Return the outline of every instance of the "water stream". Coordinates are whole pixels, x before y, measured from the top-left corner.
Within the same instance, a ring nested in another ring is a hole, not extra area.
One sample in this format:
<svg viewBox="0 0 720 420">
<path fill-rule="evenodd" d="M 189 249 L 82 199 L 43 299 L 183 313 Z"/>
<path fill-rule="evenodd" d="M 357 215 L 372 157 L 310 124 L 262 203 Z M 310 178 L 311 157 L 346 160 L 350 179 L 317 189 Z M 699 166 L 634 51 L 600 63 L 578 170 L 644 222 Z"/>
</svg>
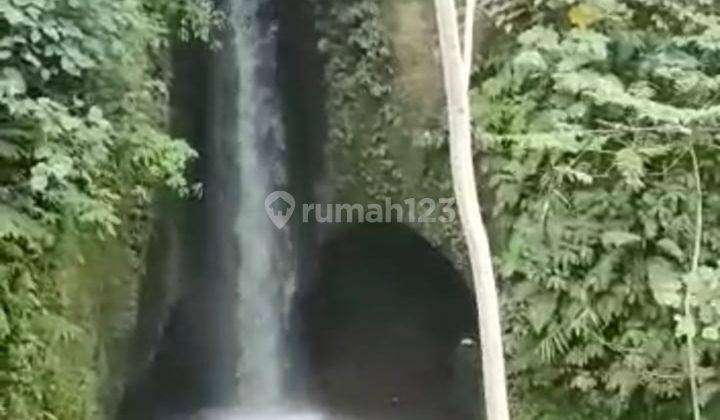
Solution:
<svg viewBox="0 0 720 420">
<path fill-rule="evenodd" d="M 235 229 L 239 244 L 238 293 L 239 297 L 238 312 L 241 352 L 238 369 L 240 402 L 244 405 L 266 407 L 283 403 L 283 357 L 281 353 L 283 332 L 282 317 L 282 288 L 291 281 L 292 269 L 281 265 L 289 260 L 287 238 L 277 232 L 269 222 L 263 206 L 265 198 L 274 186 L 286 183 L 286 174 L 282 164 L 284 140 L 279 99 L 275 80 L 276 30 L 274 21 L 268 24 L 257 17 L 267 0 L 236 1 L 232 2 L 232 20 L 235 26 L 235 42 L 239 88 L 237 96 L 238 106 L 238 120 L 235 140 L 238 144 L 239 162 L 240 208 Z"/>
<path fill-rule="evenodd" d="M 234 42 L 239 89 L 237 93 L 238 120 L 235 136 L 239 158 L 240 207 L 235 228 L 239 246 L 238 291 L 239 358 L 237 371 L 240 412 L 228 416 L 247 419 L 318 419 L 317 415 L 296 413 L 286 391 L 285 381 L 288 356 L 283 350 L 286 346 L 286 318 L 289 302 L 288 296 L 294 288 L 293 248 L 288 230 L 277 230 L 265 212 L 264 200 L 271 191 L 285 188 L 288 184 L 286 164 L 286 140 L 283 126 L 281 96 L 279 90 L 277 65 L 278 31 L 272 0 L 232 0 L 231 5 L 231 17 L 234 27 Z"/>
</svg>

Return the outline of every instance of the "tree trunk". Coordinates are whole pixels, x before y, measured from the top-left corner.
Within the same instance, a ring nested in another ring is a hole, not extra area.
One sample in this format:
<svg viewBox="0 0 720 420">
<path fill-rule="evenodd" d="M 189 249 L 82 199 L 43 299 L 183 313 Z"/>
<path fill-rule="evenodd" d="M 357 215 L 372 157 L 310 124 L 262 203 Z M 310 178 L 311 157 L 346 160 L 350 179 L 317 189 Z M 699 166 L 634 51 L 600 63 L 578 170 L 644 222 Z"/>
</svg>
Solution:
<svg viewBox="0 0 720 420">
<path fill-rule="evenodd" d="M 435 0 L 436 14 L 439 32 L 441 55 L 444 75 L 450 136 L 450 153 L 453 185 L 470 259 L 478 311 L 482 359 L 485 406 L 488 420 L 509 420 L 504 357 L 498 299 L 488 237 L 482 217 L 478 198 L 473 160 L 468 81 L 468 69 L 471 63 L 463 62 L 457 18 L 457 13 L 454 0 Z M 472 51 L 472 45 L 465 45 L 466 51 Z M 475 13 L 469 10 L 465 13 Z"/>
</svg>

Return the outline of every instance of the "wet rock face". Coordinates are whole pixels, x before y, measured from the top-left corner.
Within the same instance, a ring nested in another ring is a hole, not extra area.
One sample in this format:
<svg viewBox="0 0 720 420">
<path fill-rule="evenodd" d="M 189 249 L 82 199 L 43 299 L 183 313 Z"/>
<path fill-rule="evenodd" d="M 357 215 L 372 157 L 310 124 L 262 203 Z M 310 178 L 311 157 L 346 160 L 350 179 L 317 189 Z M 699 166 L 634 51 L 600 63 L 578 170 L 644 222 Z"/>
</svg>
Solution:
<svg viewBox="0 0 720 420">
<path fill-rule="evenodd" d="M 420 118 L 425 118 L 437 114 L 437 110 L 442 108 L 444 99 L 441 67 L 436 49 L 437 37 L 435 22 L 434 8 L 432 2 L 425 0 L 408 0 L 400 1 L 386 0 L 381 3 L 386 11 L 383 15 L 392 45 L 392 52 L 396 62 L 395 82 L 408 97 L 407 101 L 415 108 L 410 112 L 421 113 Z"/>
<path fill-rule="evenodd" d="M 470 293 L 450 263 L 411 230 L 403 226 L 378 225 L 353 227 L 323 247 L 318 276 L 301 303 L 304 344 L 308 352 L 308 376 L 315 405 L 326 408 L 333 416 L 367 419 L 449 419 L 466 420 L 474 418 L 473 409 L 477 401 L 477 383 L 473 383 L 472 363 L 468 372 L 464 372 L 466 364 L 455 361 L 462 338 L 475 333 L 475 313 Z"/>
</svg>

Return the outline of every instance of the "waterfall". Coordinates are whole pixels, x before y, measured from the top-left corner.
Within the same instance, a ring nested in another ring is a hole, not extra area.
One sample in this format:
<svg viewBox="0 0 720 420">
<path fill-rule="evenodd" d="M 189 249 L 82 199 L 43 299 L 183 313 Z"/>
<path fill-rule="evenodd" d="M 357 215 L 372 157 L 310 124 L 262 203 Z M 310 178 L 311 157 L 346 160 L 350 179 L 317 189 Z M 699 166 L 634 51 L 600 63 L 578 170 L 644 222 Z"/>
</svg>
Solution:
<svg viewBox="0 0 720 420">
<path fill-rule="evenodd" d="M 238 117 L 236 138 L 239 161 L 240 206 L 235 229 L 239 244 L 238 293 L 239 298 L 238 313 L 240 333 L 240 356 L 238 366 L 240 405 L 254 407 L 274 407 L 285 403 L 284 388 L 283 319 L 283 291 L 292 281 L 292 267 L 287 265 L 292 261 L 288 235 L 275 229 L 268 219 L 264 206 L 265 197 L 276 187 L 287 183 L 284 165 L 284 137 L 279 96 L 276 78 L 276 21 L 264 16 L 270 9 L 269 0 L 232 0 L 231 5 L 231 16 L 235 29 L 236 67 L 239 83 L 237 98 Z"/>
<path fill-rule="evenodd" d="M 274 0 L 228 0 L 233 31 L 232 43 L 234 62 L 224 70 L 234 72 L 231 78 L 237 81 L 237 91 L 218 93 L 235 97 L 236 118 L 222 135 L 225 141 L 234 141 L 236 154 L 236 178 L 239 199 L 233 232 L 237 242 L 237 324 L 239 331 L 239 352 L 236 375 L 238 383 L 238 407 L 204 410 L 199 418 L 217 420 L 267 420 L 272 419 L 295 420 L 316 420 L 324 418 L 287 395 L 285 382 L 287 372 L 286 327 L 290 296 L 294 289 L 296 257 L 288 227 L 277 230 L 265 212 L 265 198 L 273 191 L 282 190 L 288 185 L 287 152 L 277 68 L 278 31 Z"/>
</svg>

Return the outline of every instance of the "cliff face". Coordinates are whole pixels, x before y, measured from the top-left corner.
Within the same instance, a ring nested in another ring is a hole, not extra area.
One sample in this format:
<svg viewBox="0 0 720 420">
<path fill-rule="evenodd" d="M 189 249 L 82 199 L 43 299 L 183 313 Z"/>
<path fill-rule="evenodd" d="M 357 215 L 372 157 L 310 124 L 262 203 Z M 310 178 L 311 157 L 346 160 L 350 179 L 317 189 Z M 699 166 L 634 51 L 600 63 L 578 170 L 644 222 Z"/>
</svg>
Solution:
<svg viewBox="0 0 720 420">
<path fill-rule="evenodd" d="M 435 19 L 432 0 L 415 0 L 389 1 L 385 0 L 382 5 L 383 9 L 382 20 L 390 41 L 396 69 L 394 83 L 401 89 L 410 108 L 408 111 L 416 114 L 418 118 L 429 118 L 433 116 L 438 117 L 438 110 L 442 105 L 444 100 L 443 93 L 441 68 L 437 51 L 435 47 L 437 42 Z"/>
<path fill-rule="evenodd" d="M 434 220 L 442 214 L 440 199 L 453 197 L 444 127 L 444 100 L 436 44 L 432 0 L 309 0 L 278 3 L 279 36 L 278 67 L 288 151 L 289 190 L 298 203 L 384 203 L 387 199 L 408 209 L 407 200 L 413 199 L 417 216 L 428 215 L 425 221 L 408 220 L 408 213 L 402 221 L 462 269 L 465 260 L 457 223 Z M 173 94 L 176 133 L 192 140 L 201 157 L 193 175 L 205 184 L 203 199 L 180 206 L 160 233 L 176 232 L 180 257 L 157 255 L 158 267 L 151 267 L 144 290 L 133 358 L 140 367 L 130 375 L 123 414 L 148 409 L 148 405 L 172 405 L 181 399 L 188 409 L 219 403 L 196 389 L 172 388 L 162 382 L 175 376 L 177 361 L 185 361 L 184 366 L 197 366 L 212 353 L 179 350 L 195 339 L 198 326 L 216 320 L 201 303 L 228 284 L 230 267 L 211 265 L 214 256 L 193 248 L 194 244 L 210 244 L 217 249 L 232 250 L 226 227 L 232 224 L 227 200 L 235 194 L 230 176 L 235 170 L 227 157 L 233 154 L 211 131 L 227 124 L 235 110 L 218 105 L 216 84 L 231 84 L 219 69 L 224 64 L 201 49 L 176 52 L 176 76 Z M 338 224 L 300 224 L 296 217 L 291 227 L 298 244 L 298 288 L 304 291 L 317 269 L 317 247 L 344 226 Z M 212 373 L 230 369 L 182 372 L 181 376 L 192 377 L 202 390 L 218 389 L 233 379 Z M 432 213 L 419 202 L 427 197 L 437 204 Z M 174 264 L 185 268 L 179 273 L 167 269 Z M 199 314 L 197 322 L 186 318 L 185 313 Z M 231 354 L 223 354 L 223 364 L 230 363 Z M 166 243 L 156 247 L 172 254 Z M 225 314 L 232 303 L 223 301 L 223 310 Z"/>
<path fill-rule="evenodd" d="M 321 38 L 319 44 L 322 53 L 326 59 L 325 76 L 328 97 L 326 105 L 329 137 L 325 151 L 328 166 L 323 199 L 328 202 L 369 203 L 383 203 L 387 200 L 409 208 L 408 199 L 416 206 L 418 217 L 402 220 L 462 267 L 465 263 L 457 222 L 439 221 L 444 206 L 438 200 L 453 197 L 450 177 L 444 119 L 442 81 L 436 45 L 435 22 L 431 0 L 348 0 L 340 1 L 316 0 L 316 19 Z M 424 205 L 419 202 L 426 197 L 436 204 Z M 418 221 L 420 215 L 429 216 Z"/>
</svg>

